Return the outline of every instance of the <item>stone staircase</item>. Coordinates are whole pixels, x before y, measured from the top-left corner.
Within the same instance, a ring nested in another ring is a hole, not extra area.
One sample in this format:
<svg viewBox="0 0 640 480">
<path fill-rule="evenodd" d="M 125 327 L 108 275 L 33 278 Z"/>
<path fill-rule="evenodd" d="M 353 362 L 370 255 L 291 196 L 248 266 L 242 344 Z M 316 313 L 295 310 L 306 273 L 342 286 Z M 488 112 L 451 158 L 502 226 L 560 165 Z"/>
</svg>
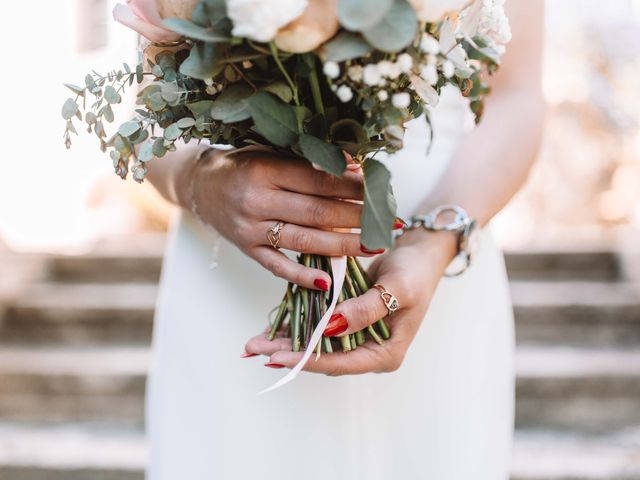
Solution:
<svg viewBox="0 0 640 480">
<path fill-rule="evenodd" d="M 119 248 L 77 257 L 46 257 L 28 261 L 37 266 L 27 287 L 5 302 L 0 329 L 0 480 L 141 480 L 147 453 L 143 433 L 143 398 L 154 304 L 160 265 L 161 240 L 154 249 L 125 253 Z M 640 480 L 640 295 L 624 280 L 616 254 L 607 251 L 576 253 L 552 252 L 515 252 L 507 255 L 517 326 L 517 428 L 512 471 L 512 480 Z"/>
</svg>

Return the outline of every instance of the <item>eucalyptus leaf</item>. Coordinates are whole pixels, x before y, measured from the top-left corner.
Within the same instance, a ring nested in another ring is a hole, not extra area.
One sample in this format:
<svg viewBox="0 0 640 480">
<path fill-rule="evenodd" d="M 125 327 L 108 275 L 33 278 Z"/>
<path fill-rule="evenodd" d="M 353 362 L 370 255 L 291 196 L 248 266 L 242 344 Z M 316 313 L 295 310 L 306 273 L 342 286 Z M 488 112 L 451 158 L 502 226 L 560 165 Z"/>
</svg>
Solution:
<svg viewBox="0 0 640 480">
<path fill-rule="evenodd" d="M 180 137 L 181 133 L 182 135 L 182 131 L 180 128 L 177 124 L 178 123 L 174 123 L 170 125 L 164 130 L 164 137 L 166 140 L 173 141 Z"/>
<path fill-rule="evenodd" d="M 290 103 L 293 98 L 293 94 L 291 89 L 287 83 L 283 81 L 277 81 L 263 87 L 264 90 L 269 92 L 277 96 L 286 103 Z"/>
<path fill-rule="evenodd" d="M 298 125 L 295 111 L 290 105 L 286 104 L 271 94 L 260 90 L 248 99 L 251 115 L 254 121 L 256 131 L 271 143 L 281 147 L 287 147 L 296 143 L 298 136 Z"/>
<path fill-rule="evenodd" d="M 180 119 L 176 122 L 177 126 L 181 128 L 182 129 L 186 129 L 191 127 L 195 125 L 195 119 L 191 117 L 185 117 Z"/>
<path fill-rule="evenodd" d="M 124 123 L 119 127 L 118 132 L 121 136 L 125 137 L 129 137 L 133 135 L 138 132 L 141 128 L 141 124 L 137 121 L 132 120 Z"/>
<path fill-rule="evenodd" d="M 320 55 L 324 62 L 328 61 L 341 62 L 352 59 L 362 57 L 373 51 L 373 48 L 361 35 L 348 32 L 341 32 L 330 41 L 320 48 Z"/>
<path fill-rule="evenodd" d="M 64 83 L 65 88 L 66 87 L 74 93 L 80 96 L 84 96 L 84 90 L 86 90 L 82 87 L 77 86 L 73 84 Z"/>
<path fill-rule="evenodd" d="M 153 150 L 153 146 L 151 142 L 146 142 L 141 145 L 141 146 L 138 153 L 138 160 L 142 162 L 146 162 L 152 160 L 154 156 Z"/>
<path fill-rule="evenodd" d="M 394 0 L 392 6 L 384 17 L 376 24 L 366 29 L 362 32 L 367 41 L 376 48 L 385 52 L 397 52 L 409 46 L 415 38 L 418 30 L 418 21 L 415 10 L 407 0 Z"/>
<path fill-rule="evenodd" d="M 214 45 L 210 43 L 196 43 L 192 48 L 188 57 L 180 66 L 180 73 L 197 79 L 204 80 L 212 78 L 221 72 L 225 64 L 218 63 L 218 54 Z"/>
<path fill-rule="evenodd" d="M 109 85 L 108 84 L 105 88 L 104 93 L 104 97 L 106 101 L 110 104 L 117 104 L 121 102 L 121 97 L 120 95 L 113 86 Z"/>
<path fill-rule="evenodd" d="M 230 123 L 245 120 L 251 117 L 248 100 L 253 93 L 253 89 L 249 86 L 245 84 L 233 84 L 222 91 L 222 92 L 213 102 L 211 107 L 210 114 L 213 119 L 222 121 L 225 123 Z"/>
<path fill-rule="evenodd" d="M 114 121 L 114 114 L 112 109 L 110 105 L 108 104 L 104 106 L 102 111 L 102 115 L 106 121 L 110 123 Z M 87 114 L 87 123 L 88 121 L 88 115 L 90 114 Z"/>
<path fill-rule="evenodd" d="M 365 29 L 370 28 L 379 23 L 388 12 L 393 4 L 393 0 L 338 0 L 338 17 L 342 26 L 349 30 L 356 31 L 361 31 Z"/>
<path fill-rule="evenodd" d="M 361 220 L 361 242 L 369 250 L 385 249 L 393 246 L 392 237 L 393 224 L 397 216 L 396 212 L 397 206 L 392 192 L 390 183 L 391 175 L 387 168 L 380 161 L 369 159 L 364 162 L 363 168 L 364 174 L 364 203 Z"/>
<path fill-rule="evenodd" d="M 209 28 L 206 28 L 187 20 L 176 18 L 170 18 L 163 21 L 164 26 L 170 30 L 195 40 L 211 43 L 221 43 L 230 41 L 229 37 L 223 36 L 213 31 Z"/>
<path fill-rule="evenodd" d="M 307 134 L 301 134 L 299 138 L 299 145 L 305 157 L 311 162 L 321 167 L 323 170 L 336 176 L 341 176 L 344 172 L 346 168 L 346 161 L 343 153 L 340 148 L 321 139 Z"/>
<path fill-rule="evenodd" d="M 186 107 L 195 115 L 203 115 L 210 116 L 213 103 L 213 101 L 209 100 L 203 100 L 187 104 L 186 103 Z"/>
<path fill-rule="evenodd" d="M 70 120 L 79 110 L 79 106 L 72 98 L 68 98 L 64 103 L 62 109 L 62 117 L 66 120 Z"/>
<path fill-rule="evenodd" d="M 164 145 L 164 139 L 161 137 L 155 139 L 152 145 L 152 152 L 154 156 L 159 157 L 163 157 L 166 153 L 167 150 Z"/>
</svg>

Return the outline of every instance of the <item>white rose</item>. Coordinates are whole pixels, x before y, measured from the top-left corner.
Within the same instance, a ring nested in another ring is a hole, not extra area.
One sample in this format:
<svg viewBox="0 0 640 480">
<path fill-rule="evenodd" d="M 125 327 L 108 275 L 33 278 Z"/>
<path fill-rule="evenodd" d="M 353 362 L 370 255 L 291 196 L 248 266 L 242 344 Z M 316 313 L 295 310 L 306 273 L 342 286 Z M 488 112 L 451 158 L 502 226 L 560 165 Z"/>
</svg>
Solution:
<svg viewBox="0 0 640 480">
<path fill-rule="evenodd" d="M 274 39 L 280 29 L 291 22 L 302 14 L 307 6 L 308 0 L 226 0 L 228 15 L 233 24 L 232 34 L 238 37 L 248 38 L 261 42 L 268 42 Z"/>
<path fill-rule="evenodd" d="M 470 3 L 470 0 L 409 0 L 410 3 L 416 11 L 419 20 L 426 22 L 436 22 L 442 19 L 448 12 L 458 12 Z"/>
</svg>

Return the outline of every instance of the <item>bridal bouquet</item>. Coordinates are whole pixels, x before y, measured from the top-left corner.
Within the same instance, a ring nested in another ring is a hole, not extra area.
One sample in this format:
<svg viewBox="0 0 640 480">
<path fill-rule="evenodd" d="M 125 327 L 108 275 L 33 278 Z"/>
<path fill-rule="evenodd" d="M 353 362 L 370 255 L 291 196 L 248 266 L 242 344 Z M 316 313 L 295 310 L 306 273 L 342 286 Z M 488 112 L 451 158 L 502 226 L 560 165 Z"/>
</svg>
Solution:
<svg viewBox="0 0 640 480">
<path fill-rule="evenodd" d="M 98 137 L 102 151 L 108 150 L 116 173 L 124 179 L 130 171 L 135 181 L 144 181 L 148 162 L 175 149 L 178 141 L 238 146 L 259 145 L 300 156 L 334 176 L 344 174 L 348 157 L 362 166 L 365 188 L 361 225 L 362 245 L 371 250 L 391 247 L 396 205 L 390 185 L 390 172 L 374 157 L 381 152 L 392 153 L 402 148 L 406 122 L 418 118 L 430 123 L 430 107 L 436 107 L 441 90 L 448 85 L 463 92 L 477 121 L 482 116 L 484 96 L 490 91 L 483 78 L 496 70 L 511 33 L 501 0 L 130 0 L 114 9 L 114 19 L 136 30 L 150 41 L 140 64 L 102 73 L 88 73 L 82 86 L 66 85 L 75 94 L 63 104 L 62 115 L 66 122 L 64 141 L 68 148 L 76 131 L 74 120 L 84 121 L 87 130 Z M 368 338 L 381 343 L 391 335 L 383 319 L 368 330 L 335 340 L 325 338 L 311 344 L 311 335 L 332 305 L 363 293 L 373 286 L 356 258 L 348 258 L 345 279 L 336 279 L 332 295 L 289 285 L 271 323 L 270 336 L 282 333 L 291 337 L 293 351 L 305 348 L 328 352 L 355 349 Z M 109 135 L 105 125 L 114 121 L 113 105 L 121 102 L 121 93 L 135 83 L 139 84 L 136 117 L 122 124 Z M 306 253 L 299 256 L 299 262 L 331 272 L 331 264 L 328 258 Z"/>
</svg>

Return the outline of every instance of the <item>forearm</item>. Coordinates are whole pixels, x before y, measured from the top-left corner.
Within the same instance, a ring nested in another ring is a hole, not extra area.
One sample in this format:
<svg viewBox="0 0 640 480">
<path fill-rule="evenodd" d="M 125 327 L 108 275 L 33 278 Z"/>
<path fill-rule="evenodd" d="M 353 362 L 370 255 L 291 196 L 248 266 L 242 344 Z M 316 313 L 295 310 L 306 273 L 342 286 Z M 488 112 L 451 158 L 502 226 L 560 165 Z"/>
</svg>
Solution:
<svg viewBox="0 0 640 480">
<path fill-rule="evenodd" d="M 164 198 L 173 203 L 189 210 L 191 201 L 189 197 L 191 194 L 189 190 L 193 168 L 201 151 L 209 148 L 203 145 L 183 144 L 177 147 L 176 152 L 168 152 L 163 158 L 156 158 L 152 161 L 148 163 L 149 170 L 146 177 Z"/>
<path fill-rule="evenodd" d="M 485 116 L 480 126 L 467 135 L 434 191 L 429 194 L 421 205 L 420 212 L 425 213 L 438 205 L 450 203 L 461 205 L 480 225 L 484 225 L 503 208 L 523 184 L 536 157 L 540 141 L 544 111 L 544 105 L 540 92 L 534 89 L 514 89 L 510 91 L 504 91 L 494 97 L 489 99 Z"/>
</svg>

